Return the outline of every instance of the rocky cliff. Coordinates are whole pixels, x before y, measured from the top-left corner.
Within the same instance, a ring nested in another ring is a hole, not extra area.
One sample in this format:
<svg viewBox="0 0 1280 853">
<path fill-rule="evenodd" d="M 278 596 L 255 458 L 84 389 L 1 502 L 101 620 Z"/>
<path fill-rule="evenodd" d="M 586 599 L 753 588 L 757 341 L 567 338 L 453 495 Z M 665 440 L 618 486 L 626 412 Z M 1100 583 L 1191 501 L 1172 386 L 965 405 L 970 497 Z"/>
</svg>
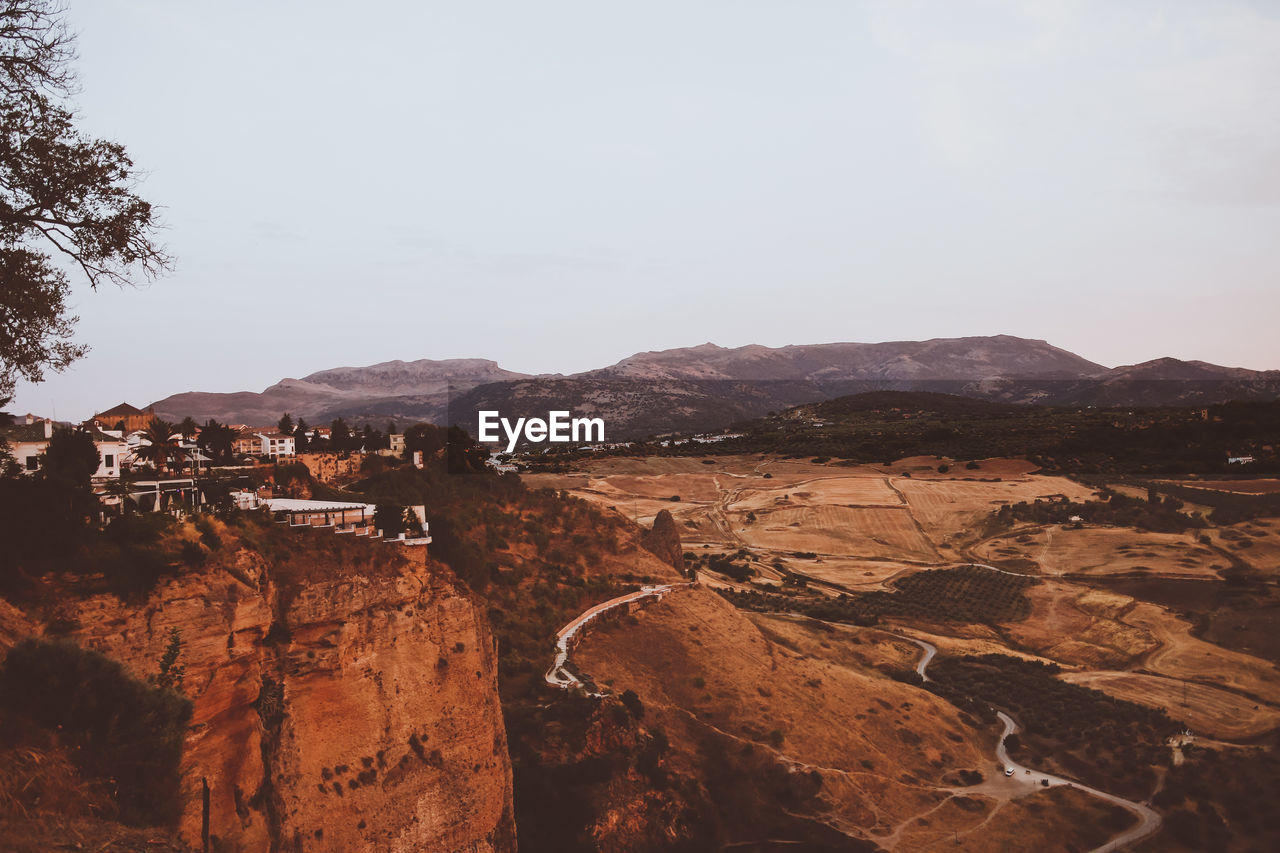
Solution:
<svg viewBox="0 0 1280 853">
<path fill-rule="evenodd" d="M 124 603 L 113 594 L 66 591 L 58 608 L 59 629 L 80 643 L 124 662 L 139 678 L 153 674 L 174 627 L 181 633 L 184 691 L 194 700 L 194 713 L 184 755 L 182 837 L 199 850 L 202 818 L 202 779 L 210 788 L 210 833 L 218 850 L 514 851 L 511 772 L 496 685 L 495 643 L 480 610 L 447 570 L 429 562 L 422 550 L 370 544 L 312 553 L 318 541 L 338 539 L 333 533 L 268 531 L 269 546 L 250 545 L 250 536 L 223 530 L 222 541 L 201 567 L 164 579 L 143 600 Z M 47 631 L 44 622 L 30 613 L 0 608 L 0 638 Z"/>
<path fill-rule="evenodd" d="M 659 511 L 655 517 L 652 528 L 641 535 L 641 543 L 644 548 L 684 575 L 685 565 L 679 531 L 671 513 L 665 509 Z"/>
</svg>

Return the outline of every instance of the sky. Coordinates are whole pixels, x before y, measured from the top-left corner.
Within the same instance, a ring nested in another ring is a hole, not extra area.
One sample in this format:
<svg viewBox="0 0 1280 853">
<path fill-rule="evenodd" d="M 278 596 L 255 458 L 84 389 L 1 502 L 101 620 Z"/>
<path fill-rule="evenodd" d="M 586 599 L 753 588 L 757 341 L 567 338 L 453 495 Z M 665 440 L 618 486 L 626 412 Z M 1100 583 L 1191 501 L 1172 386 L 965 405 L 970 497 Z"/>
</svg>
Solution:
<svg viewBox="0 0 1280 853">
<path fill-rule="evenodd" d="M 1238 0 L 841 2 L 733 0 L 602 2 L 173 3 L 168 0 L 69 0 L 67 20 L 78 36 L 78 112 L 84 132 L 122 142 L 146 176 L 140 192 L 160 207 L 174 272 L 142 288 L 76 288 L 77 339 L 92 351 L 65 373 L 19 389 L 8 410 L 79 419 L 126 399 L 138 406 L 180 391 L 253 391 L 322 369 L 399 359 L 483 357 L 520 372 L 575 372 L 607 365 L 636 352 L 713 342 L 728 347 L 1006 334 L 1042 339 L 1110 367 L 1170 356 L 1263 370 L 1280 365 L 1280 3 Z"/>
</svg>

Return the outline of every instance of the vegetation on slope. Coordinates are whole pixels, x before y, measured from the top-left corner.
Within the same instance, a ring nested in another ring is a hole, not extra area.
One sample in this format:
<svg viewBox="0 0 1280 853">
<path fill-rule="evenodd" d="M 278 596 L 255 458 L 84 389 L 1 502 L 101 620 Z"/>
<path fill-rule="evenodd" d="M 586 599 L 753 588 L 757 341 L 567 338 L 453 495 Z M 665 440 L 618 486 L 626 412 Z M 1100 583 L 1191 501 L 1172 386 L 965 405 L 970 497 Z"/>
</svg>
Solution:
<svg viewBox="0 0 1280 853">
<path fill-rule="evenodd" d="M 994 529 L 1009 528 L 1018 523 L 1051 524 L 1065 524 L 1078 519 L 1085 523 L 1130 527 L 1145 531 L 1169 533 L 1180 533 L 1189 528 L 1205 528 L 1206 522 L 1199 513 L 1183 513 L 1183 501 L 1170 497 L 1161 497 L 1152 490 L 1146 500 L 1128 496 L 1103 487 L 1099 501 L 1076 502 L 1065 500 L 1041 500 L 1002 505 L 994 514 Z"/>
<path fill-rule="evenodd" d="M 1156 780 L 1155 768 L 1167 766 L 1170 752 L 1164 742 L 1182 727 L 1162 711 L 1115 698 L 1092 689 L 1058 680 L 1054 676 L 1060 671 L 1056 664 L 1045 664 L 1002 655 L 986 655 L 975 657 L 940 657 L 929 668 L 930 681 L 924 686 L 963 709 L 994 721 L 995 709 L 1008 711 L 1021 725 L 1024 731 L 1008 740 L 1009 751 L 1018 761 L 1039 769 L 1053 769 L 1095 787 L 1128 797 L 1144 798 L 1150 795 Z"/>
<path fill-rule="evenodd" d="M 1182 748 L 1186 761 L 1170 769 L 1161 788 L 1151 802 L 1166 818 L 1165 830 L 1156 838 L 1160 848 L 1166 850 L 1280 850 L 1280 818 L 1275 809 L 1275 792 L 1280 789 L 1280 760 L 1273 747 L 1236 750 L 1204 749 L 1189 745 Z"/>
<path fill-rule="evenodd" d="M 757 592 L 720 591 L 723 595 L 737 606 L 752 610 L 797 612 L 820 620 L 872 626 L 882 619 L 911 619 L 935 622 L 957 621 L 988 624 L 1021 620 L 1030 614 L 1030 603 L 1025 594 L 1026 589 L 1041 582 L 1035 578 L 994 571 L 976 566 L 964 566 L 953 569 L 924 570 L 896 581 L 894 592 L 875 591 L 837 597 L 788 595 Z"/>
<path fill-rule="evenodd" d="M 0 710 L 7 720 L 1 728 L 8 739 L 19 738 L 23 728 L 40 728 L 56 734 L 57 742 L 68 749 L 72 761 L 85 776 L 104 782 L 120 821 L 131 824 L 171 824 L 181 812 L 179 770 L 186 727 L 192 712 L 191 701 L 174 690 L 148 685 L 129 676 L 119 662 L 66 641 L 50 642 L 29 638 L 10 649 L 0 669 Z"/>
<path fill-rule="evenodd" d="M 745 435 L 710 444 L 675 439 L 667 446 L 645 445 L 642 452 L 659 455 L 767 453 L 840 459 L 861 463 L 883 463 L 905 457 L 925 455 L 965 460 L 1022 455 L 1050 469 L 1079 474 L 1275 473 L 1280 470 L 1272 425 L 1280 420 L 1280 402 L 1236 402 L 1200 408 L 1180 407 L 1106 409 L 1047 407 L 989 403 L 951 395 L 887 391 L 856 395 L 790 409 L 778 415 L 735 425 L 732 429 Z M 1228 456 L 1253 456 L 1257 460 L 1248 466 L 1228 465 Z"/>
</svg>

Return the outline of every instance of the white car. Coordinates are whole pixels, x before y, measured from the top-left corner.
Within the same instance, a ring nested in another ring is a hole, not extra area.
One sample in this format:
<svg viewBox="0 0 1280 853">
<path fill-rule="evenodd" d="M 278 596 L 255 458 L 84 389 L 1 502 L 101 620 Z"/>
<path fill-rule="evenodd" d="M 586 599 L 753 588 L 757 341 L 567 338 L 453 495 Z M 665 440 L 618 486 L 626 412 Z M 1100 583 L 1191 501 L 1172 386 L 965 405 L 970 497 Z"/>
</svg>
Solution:
<svg viewBox="0 0 1280 853">
<path fill-rule="evenodd" d="M 1005 770 L 1005 776 L 1010 777 L 1014 775 L 1014 768 L 1008 766 Z"/>
</svg>

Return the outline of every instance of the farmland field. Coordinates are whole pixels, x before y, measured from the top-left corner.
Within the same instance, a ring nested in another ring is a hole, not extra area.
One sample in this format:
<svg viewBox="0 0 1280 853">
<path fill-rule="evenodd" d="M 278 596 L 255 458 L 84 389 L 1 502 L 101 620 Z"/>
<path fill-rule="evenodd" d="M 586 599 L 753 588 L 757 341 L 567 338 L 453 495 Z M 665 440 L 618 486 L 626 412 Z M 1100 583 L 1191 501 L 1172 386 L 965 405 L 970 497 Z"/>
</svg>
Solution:
<svg viewBox="0 0 1280 853">
<path fill-rule="evenodd" d="M 1026 762 L 1140 800 L 1149 797 L 1158 771 L 1179 755 L 1160 739 L 1169 731 L 1192 730 L 1190 742 L 1204 749 L 1241 749 L 1280 731 L 1280 643 L 1274 640 L 1280 597 L 1270 592 L 1280 571 L 1280 519 L 1259 518 L 1168 533 L 1109 523 L 1123 509 L 1158 510 L 1143 488 L 1120 487 L 1131 503 L 1111 500 L 1094 486 L 1047 474 L 1023 459 L 978 460 L 973 467 L 921 456 L 882 465 L 852 465 L 756 456 L 667 459 L 584 459 L 574 473 L 527 475 L 528 484 L 563 489 L 647 525 L 663 509 L 673 514 L 688 564 L 707 592 L 718 591 L 729 611 L 676 598 L 665 600 L 626 634 L 592 640 L 580 654 L 583 665 L 636 690 L 674 739 L 699 742 L 711 733 L 738 754 L 777 755 L 790 767 L 821 775 L 822 806 L 862 827 L 884 848 L 902 850 L 921 845 L 1018 848 L 1019 833 L 1037 825 L 1088 847 L 1115 836 L 1133 815 L 1067 787 L 1011 795 L 1001 775 L 960 794 L 948 767 L 986 775 L 993 766 L 973 758 L 975 748 L 990 756 L 994 737 L 976 718 L 982 702 L 964 694 L 991 659 L 1048 667 L 1021 712 L 1069 726 L 1068 732 L 1038 730 L 1025 736 L 1040 752 Z M 922 647 L 912 640 L 935 647 L 938 676 L 969 673 L 945 693 L 967 715 L 956 721 L 913 678 Z M 1092 729 L 1068 714 L 1056 716 L 1056 685 L 1087 704 L 1108 743 L 1091 751 Z M 1156 710 L 1167 712 L 1139 745 L 1104 723 L 1140 719 Z M 1076 504 L 1099 515 L 1096 523 L 1068 519 Z M 648 643 L 645 668 L 634 665 L 635 642 Z M 1107 823 L 1084 832 L 1071 817 Z M 1024 510 L 1010 519 L 996 511 L 1020 504 Z M 912 772 L 881 776 L 885 764 Z M 1089 700 L 1085 686 L 1109 696 Z M 730 622 L 734 607 L 747 621 Z M 1209 510 L 1184 503 L 1184 512 Z M 1039 510 L 1058 512 L 1050 523 Z"/>
</svg>

